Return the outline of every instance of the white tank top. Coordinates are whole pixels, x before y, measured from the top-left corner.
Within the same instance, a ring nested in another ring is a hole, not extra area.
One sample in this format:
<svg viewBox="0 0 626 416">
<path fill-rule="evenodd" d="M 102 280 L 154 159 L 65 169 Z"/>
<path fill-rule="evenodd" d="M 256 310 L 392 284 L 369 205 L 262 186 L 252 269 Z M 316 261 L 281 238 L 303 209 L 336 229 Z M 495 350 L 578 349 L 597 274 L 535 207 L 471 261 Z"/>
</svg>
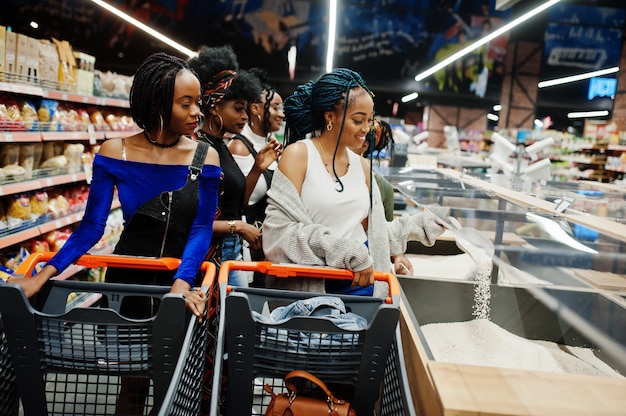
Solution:
<svg viewBox="0 0 626 416">
<path fill-rule="evenodd" d="M 352 151 L 348 151 L 350 165 L 347 173 L 341 178 L 344 188 L 342 192 L 336 191 L 341 187 L 326 169 L 319 153 L 310 139 L 304 139 L 308 152 L 307 167 L 301 193 L 301 198 L 313 222 L 321 224 L 329 228 L 332 234 L 340 237 L 352 239 L 363 243 L 368 239 L 361 223 L 369 215 L 369 194 L 363 169 L 361 163 L 361 157 Z"/>
</svg>

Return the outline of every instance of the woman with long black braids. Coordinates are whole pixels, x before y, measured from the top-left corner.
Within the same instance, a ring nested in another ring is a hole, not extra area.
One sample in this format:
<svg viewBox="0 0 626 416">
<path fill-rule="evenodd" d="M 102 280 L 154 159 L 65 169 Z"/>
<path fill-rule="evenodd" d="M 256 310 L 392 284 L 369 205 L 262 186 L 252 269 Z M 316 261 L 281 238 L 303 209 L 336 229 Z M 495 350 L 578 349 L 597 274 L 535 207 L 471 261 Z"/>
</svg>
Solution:
<svg viewBox="0 0 626 416">
<path fill-rule="evenodd" d="M 175 272 L 109 268 L 104 279 L 108 282 L 171 285 L 171 293 L 184 293 L 187 307 L 198 317 L 203 316 L 207 300 L 203 292 L 193 289 L 198 271 L 208 252 L 217 205 L 221 171 L 217 152 L 204 143 L 199 143 L 191 138 L 200 117 L 200 80 L 184 60 L 161 52 L 148 57 L 136 71 L 130 93 L 130 113 L 142 132 L 124 138 L 110 139 L 104 142 L 94 160 L 93 175 L 86 210 L 81 223 L 56 255 L 32 278 L 12 278 L 11 283 L 21 284 L 28 298 L 38 292 L 47 280 L 64 270 L 94 245 L 102 237 L 116 187 L 124 219 L 124 229 L 113 253 L 136 256 L 181 258 L 181 264 Z M 115 414 L 142 414 L 149 387 L 149 380 L 145 378 L 123 377 Z M 135 318 L 148 318 L 156 313 L 158 305 L 150 299 L 133 297 L 132 302 L 122 302 L 121 314 Z"/>
</svg>

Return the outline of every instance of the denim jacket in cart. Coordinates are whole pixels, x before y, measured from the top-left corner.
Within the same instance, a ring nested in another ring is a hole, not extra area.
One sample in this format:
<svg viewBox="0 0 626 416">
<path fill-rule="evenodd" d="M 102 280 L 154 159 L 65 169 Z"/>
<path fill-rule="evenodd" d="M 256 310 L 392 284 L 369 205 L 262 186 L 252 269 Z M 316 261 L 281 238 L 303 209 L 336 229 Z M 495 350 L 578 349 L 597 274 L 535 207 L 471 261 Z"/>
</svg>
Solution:
<svg viewBox="0 0 626 416">
<path fill-rule="evenodd" d="M 261 330 L 259 339 L 262 346 L 266 345 L 271 348 L 283 348 L 287 351 L 300 354 L 316 353 L 335 350 L 339 347 L 343 351 L 348 351 L 357 348 L 361 332 L 367 327 L 367 320 L 356 314 L 347 311 L 344 303 L 340 298 L 329 296 L 319 296 L 294 302 L 286 306 L 276 308 L 268 317 L 253 311 L 253 317 L 262 325 L 267 324 Z M 297 317 L 305 317 L 327 319 L 334 323 L 340 330 L 335 333 L 322 333 L 309 331 L 305 329 L 297 330 L 280 328 L 270 325 L 278 325 Z M 350 332 L 340 332 L 341 330 Z"/>
<path fill-rule="evenodd" d="M 299 300 L 285 306 L 278 307 L 271 312 L 269 317 L 263 315 L 254 311 L 254 318 L 259 322 L 270 324 L 278 324 L 286 321 L 294 317 L 318 317 L 327 319 L 331 321 L 337 326 L 342 329 L 350 331 L 358 331 L 367 328 L 367 320 L 359 315 L 347 311 L 344 303 L 341 298 L 332 296 L 320 296 Z"/>
</svg>

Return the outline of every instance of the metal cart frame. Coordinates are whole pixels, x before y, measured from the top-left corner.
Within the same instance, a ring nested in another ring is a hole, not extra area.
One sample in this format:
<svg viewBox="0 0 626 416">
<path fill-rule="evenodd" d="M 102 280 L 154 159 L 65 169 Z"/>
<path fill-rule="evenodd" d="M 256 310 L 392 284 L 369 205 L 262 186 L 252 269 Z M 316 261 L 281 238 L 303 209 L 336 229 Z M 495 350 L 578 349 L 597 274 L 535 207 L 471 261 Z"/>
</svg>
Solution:
<svg viewBox="0 0 626 416">
<path fill-rule="evenodd" d="M 202 327 L 187 309 L 183 295 L 169 293 L 170 287 L 162 286 L 50 280 L 34 299 L 27 299 L 20 285 L 8 283 L 0 287 L 0 309 L 15 374 L 15 382 L 25 415 L 74 414 L 95 415 L 111 414 L 116 402 L 121 377 L 149 378 L 151 384 L 148 405 L 158 410 L 162 404 L 183 348 L 186 334 L 195 331 L 202 334 Z M 177 259 L 169 258 L 156 259 L 114 255 L 84 255 L 75 263 L 89 268 L 106 266 L 158 270 L 175 270 L 181 262 Z M 158 297 L 161 302 L 155 317 L 143 319 L 132 319 L 121 316 L 118 309 L 126 296 Z M 99 293 L 108 300 L 108 308 L 78 307 L 66 311 L 67 296 L 73 292 Z M 36 264 L 50 259 L 54 253 L 37 253 L 30 256 L 18 270 L 18 274 L 30 277 Z M 208 292 L 213 285 L 215 277 L 215 265 L 205 262 L 202 267 L 204 274 L 201 290 Z"/>
<path fill-rule="evenodd" d="M 398 324 L 400 289 L 397 279 L 392 274 L 376 272 L 375 279 L 385 281 L 389 287 L 389 297 L 385 299 L 366 296 L 330 295 L 339 297 L 350 311 L 365 318 L 368 322 L 365 330 L 351 331 L 342 329 L 326 318 L 314 317 L 295 317 L 283 322 L 270 324 L 255 319 L 252 312 L 262 313 L 271 304 L 284 304 L 321 295 L 316 293 L 254 288 L 235 288 L 227 285 L 229 270 L 255 271 L 278 277 L 303 277 L 333 279 L 353 279 L 353 272 L 333 268 L 259 262 L 226 261 L 222 265 L 219 272 L 220 298 L 220 323 L 218 330 L 217 358 L 213 376 L 211 415 L 263 415 L 269 400 L 269 394 L 263 390 L 263 384 L 269 384 L 275 392 L 284 391 L 283 377 L 291 370 L 307 370 L 328 384 L 345 387 L 350 397 L 341 397 L 350 401 L 358 414 L 372 414 L 377 408 L 380 415 L 415 415 L 405 371 Z M 221 383 L 226 375 L 226 387 Z M 307 340 L 298 339 L 304 334 Z"/>
</svg>

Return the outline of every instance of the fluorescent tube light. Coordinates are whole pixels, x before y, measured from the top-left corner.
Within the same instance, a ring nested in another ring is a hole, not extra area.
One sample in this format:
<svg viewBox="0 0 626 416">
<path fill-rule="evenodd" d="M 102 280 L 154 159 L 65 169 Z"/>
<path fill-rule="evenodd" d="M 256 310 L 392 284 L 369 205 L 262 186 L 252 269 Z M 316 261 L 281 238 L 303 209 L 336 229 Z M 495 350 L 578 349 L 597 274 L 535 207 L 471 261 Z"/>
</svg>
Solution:
<svg viewBox="0 0 626 416">
<path fill-rule="evenodd" d="M 598 111 L 576 112 L 571 112 L 567 114 L 568 119 L 569 118 L 586 118 L 599 117 L 606 116 L 610 113 L 609 112 L 608 110 L 602 110 Z"/>
<path fill-rule="evenodd" d="M 401 100 L 404 103 L 408 102 L 417 98 L 418 98 L 419 94 L 416 92 L 412 92 L 414 93 L 411 93 L 402 97 Z"/>
<path fill-rule="evenodd" d="M 329 0 L 329 26 L 328 45 L 326 63 L 326 72 L 332 71 L 333 67 L 333 62 L 334 48 L 336 33 L 337 7 L 337 0 Z"/>
<path fill-rule="evenodd" d="M 487 43 L 522 23 L 538 14 L 562 0 L 550 0 L 523 15 L 473 43 L 462 49 L 430 68 L 419 74 L 415 77 L 415 81 L 421 81 L 433 74 L 477 48 Z"/>
<path fill-rule="evenodd" d="M 92 2 L 117 16 L 140 29 L 159 40 L 177 50 L 185 54 L 189 57 L 193 57 L 197 55 L 197 53 L 187 48 L 173 40 L 132 17 L 105 2 L 101 0 L 91 0 Z"/>
<path fill-rule="evenodd" d="M 569 83 L 591 78 L 609 74 L 618 72 L 620 67 L 613 67 L 605 69 L 571 76 L 564 77 L 552 80 L 542 81 L 538 83 L 538 88 L 543 88 L 562 84 Z"/>
</svg>

